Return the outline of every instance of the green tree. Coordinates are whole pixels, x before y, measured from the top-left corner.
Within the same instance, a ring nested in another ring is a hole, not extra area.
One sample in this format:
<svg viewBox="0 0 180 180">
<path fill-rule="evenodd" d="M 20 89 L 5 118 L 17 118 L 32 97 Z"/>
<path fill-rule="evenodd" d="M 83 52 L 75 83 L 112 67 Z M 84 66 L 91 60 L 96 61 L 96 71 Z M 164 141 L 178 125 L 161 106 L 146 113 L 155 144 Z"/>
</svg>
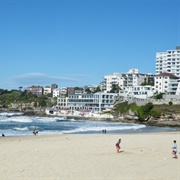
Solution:
<svg viewBox="0 0 180 180">
<path fill-rule="evenodd" d="M 159 118 L 161 115 L 161 113 L 156 111 L 152 111 L 151 110 L 150 115 L 156 118 Z"/>
<path fill-rule="evenodd" d="M 90 89 L 88 88 L 90 87 L 86 87 L 85 92 L 89 94 L 92 93 Z"/>
<path fill-rule="evenodd" d="M 142 106 L 138 109 L 138 113 L 139 117 L 143 119 L 147 117 L 149 114 L 150 116 L 150 112 L 153 107 L 153 104 L 151 103 L 147 103 L 146 105 Z"/>
<path fill-rule="evenodd" d="M 101 92 L 100 86 L 97 86 L 96 91 L 95 89 L 95 94 L 97 92 Z"/>
<path fill-rule="evenodd" d="M 39 106 L 41 107 L 45 107 L 46 106 L 46 102 L 42 97 L 39 101 Z"/>
<path fill-rule="evenodd" d="M 169 105 L 173 105 L 173 102 L 171 101 L 169 101 Z"/>
<path fill-rule="evenodd" d="M 160 93 L 154 96 L 156 97 L 153 98 L 158 99 L 162 99 L 163 98 L 163 94 L 165 93 Z"/>
<path fill-rule="evenodd" d="M 111 88 L 110 93 L 118 93 L 120 89 L 120 87 L 116 84 L 112 84 Z"/>
<path fill-rule="evenodd" d="M 37 106 L 37 102 L 35 102 L 34 105 L 35 109 Z"/>
</svg>

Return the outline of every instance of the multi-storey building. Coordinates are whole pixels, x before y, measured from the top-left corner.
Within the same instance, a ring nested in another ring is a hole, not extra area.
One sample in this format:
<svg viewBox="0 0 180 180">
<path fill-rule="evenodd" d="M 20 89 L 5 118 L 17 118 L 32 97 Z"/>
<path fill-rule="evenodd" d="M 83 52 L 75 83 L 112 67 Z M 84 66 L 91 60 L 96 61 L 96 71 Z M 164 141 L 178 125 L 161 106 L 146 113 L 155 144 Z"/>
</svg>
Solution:
<svg viewBox="0 0 180 180">
<path fill-rule="evenodd" d="M 124 89 L 125 99 L 127 100 L 136 98 L 137 99 L 146 99 L 152 97 L 154 94 L 154 86 L 150 86 L 146 85 L 148 86 L 136 86 L 132 87 L 134 86 L 125 87 Z"/>
<path fill-rule="evenodd" d="M 155 87 L 155 92 L 160 93 L 164 93 L 172 95 L 177 94 L 177 90 L 179 81 L 179 78 L 176 76 L 172 74 L 168 73 L 162 73 L 155 76 L 155 82 L 154 89 Z"/>
<path fill-rule="evenodd" d="M 51 90 L 53 93 L 53 90 L 58 88 L 58 85 L 56 84 L 51 84 Z"/>
<path fill-rule="evenodd" d="M 176 50 L 168 50 L 165 52 L 157 52 L 156 55 L 156 74 L 160 74 L 166 72 L 170 73 L 178 77 L 180 77 L 180 46 L 178 46 L 177 45 Z"/>
<path fill-rule="evenodd" d="M 35 85 L 32 86 L 27 88 L 27 92 L 30 92 L 37 95 L 42 95 L 43 93 L 43 87 L 41 86 L 33 86 Z"/>
<path fill-rule="evenodd" d="M 115 73 L 111 75 L 105 75 L 104 77 L 106 84 L 106 91 L 109 92 L 112 88 L 112 84 L 114 84 L 118 85 L 120 89 L 124 89 L 124 87 L 128 87 L 139 86 L 143 84 L 144 83 L 151 83 L 153 84 L 154 79 L 154 75 L 150 74 L 148 74 L 138 73 L 138 69 L 131 69 L 126 73 Z"/>
<path fill-rule="evenodd" d="M 64 87 L 64 88 L 57 89 L 59 90 L 59 92 L 58 96 L 55 97 L 59 97 L 59 98 L 58 102 L 60 107 L 65 107 L 66 109 L 67 105 L 67 98 L 68 100 L 67 93 L 67 88 Z"/>
<path fill-rule="evenodd" d="M 44 89 L 44 95 L 51 94 L 51 87 L 50 86 L 46 86 Z"/>
<path fill-rule="evenodd" d="M 112 85 L 115 84 L 119 86 L 121 88 L 123 88 L 123 84 L 124 80 L 121 74 L 119 73 L 115 73 L 111 75 L 106 75 L 104 76 L 106 87 L 106 92 L 110 92 L 111 88 L 112 90 Z"/>
<path fill-rule="evenodd" d="M 59 97 L 60 95 L 60 90 L 61 89 L 58 88 L 54 89 L 52 94 L 54 99 L 54 97 Z"/>
<path fill-rule="evenodd" d="M 67 88 L 63 87 L 64 88 L 58 88 L 53 90 L 53 98 L 56 97 L 66 97 L 67 93 Z"/>
<path fill-rule="evenodd" d="M 67 88 L 65 87 L 61 88 L 60 89 L 60 97 L 66 97 L 67 95 Z"/>
<path fill-rule="evenodd" d="M 105 109 L 113 107 L 114 102 L 115 102 L 117 95 L 118 94 L 110 93 L 97 92 L 99 93 L 89 94 L 85 93 L 69 94 L 67 99 L 60 97 L 59 97 L 57 101 L 57 107 L 60 109 L 64 109 L 77 110 L 81 111 L 82 110 L 89 110 L 99 112 L 105 110 Z"/>
</svg>

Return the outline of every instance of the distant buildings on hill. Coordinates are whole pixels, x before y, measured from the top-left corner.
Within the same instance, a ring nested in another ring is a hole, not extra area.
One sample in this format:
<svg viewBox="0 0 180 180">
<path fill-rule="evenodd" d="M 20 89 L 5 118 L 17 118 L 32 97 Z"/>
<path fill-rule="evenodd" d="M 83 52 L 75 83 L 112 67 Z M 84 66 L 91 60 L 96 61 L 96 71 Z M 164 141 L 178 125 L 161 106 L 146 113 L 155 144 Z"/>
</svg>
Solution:
<svg viewBox="0 0 180 180">
<path fill-rule="evenodd" d="M 115 73 L 111 75 L 106 75 L 104 76 L 106 89 L 107 92 L 111 90 L 113 84 L 118 85 L 121 90 L 122 90 L 126 87 L 130 87 L 141 86 L 143 84 L 145 85 L 150 84 L 154 84 L 154 75 L 152 74 L 139 73 L 138 70 L 139 69 L 131 69 L 126 73 Z"/>
<path fill-rule="evenodd" d="M 32 86 L 27 88 L 27 90 L 35 94 L 40 95 L 47 95 L 49 94 L 53 97 L 58 97 L 57 103 L 58 108 L 63 109 L 69 108 L 74 109 L 84 109 L 103 110 L 112 106 L 117 99 L 129 100 L 130 99 L 147 99 L 151 97 L 155 94 L 163 93 L 167 95 L 180 95 L 180 46 L 176 46 L 176 50 L 168 50 L 165 52 L 160 52 L 156 53 L 156 74 L 144 73 L 139 73 L 137 69 L 131 69 L 125 73 L 115 73 L 108 75 L 104 75 L 104 81 L 98 85 L 94 86 L 87 86 L 75 88 L 76 87 L 66 87 L 58 88 L 58 84 L 52 84 L 51 86 L 47 86 L 43 88 L 42 86 Z M 116 87 L 116 90 L 112 89 Z"/>
</svg>

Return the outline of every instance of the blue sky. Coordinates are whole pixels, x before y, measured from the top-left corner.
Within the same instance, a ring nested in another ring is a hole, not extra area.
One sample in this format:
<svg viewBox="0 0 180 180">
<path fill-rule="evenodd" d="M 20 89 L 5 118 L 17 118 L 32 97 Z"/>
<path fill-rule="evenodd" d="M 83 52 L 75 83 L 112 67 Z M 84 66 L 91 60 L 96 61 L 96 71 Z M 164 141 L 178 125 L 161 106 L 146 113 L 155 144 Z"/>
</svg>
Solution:
<svg viewBox="0 0 180 180">
<path fill-rule="evenodd" d="M 47 86 L 56 83 L 60 87 L 69 87 L 89 85 L 97 85 L 104 80 L 104 75 L 111 74 L 115 72 L 126 72 L 132 68 L 138 68 L 140 73 L 155 73 L 155 58 L 156 52 L 163 52 L 167 50 L 175 49 L 180 43 L 180 0 L 0 0 L 0 89 L 18 89 L 21 85 L 25 90 L 28 86 L 35 85 Z"/>
</svg>

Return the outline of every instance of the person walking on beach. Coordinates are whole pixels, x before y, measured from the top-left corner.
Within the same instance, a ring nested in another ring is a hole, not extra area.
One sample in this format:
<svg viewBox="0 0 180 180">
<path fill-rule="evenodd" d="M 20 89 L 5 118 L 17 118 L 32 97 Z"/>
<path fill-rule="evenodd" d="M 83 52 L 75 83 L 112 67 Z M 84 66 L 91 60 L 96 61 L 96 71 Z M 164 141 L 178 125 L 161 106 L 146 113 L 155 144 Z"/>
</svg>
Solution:
<svg viewBox="0 0 180 180">
<path fill-rule="evenodd" d="M 174 140 L 174 146 L 171 148 L 173 149 L 172 154 L 175 156 L 172 158 L 176 158 L 177 159 L 178 158 L 177 153 L 177 147 L 176 140 Z"/>
<path fill-rule="evenodd" d="M 120 151 L 121 146 L 120 148 L 120 146 L 121 140 L 120 138 L 116 144 L 116 149 L 118 154 Z"/>
<path fill-rule="evenodd" d="M 35 130 L 33 132 L 34 135 L 37 135 L 38 133 L 38 129 L 36 127 Z"/>
</svg>

